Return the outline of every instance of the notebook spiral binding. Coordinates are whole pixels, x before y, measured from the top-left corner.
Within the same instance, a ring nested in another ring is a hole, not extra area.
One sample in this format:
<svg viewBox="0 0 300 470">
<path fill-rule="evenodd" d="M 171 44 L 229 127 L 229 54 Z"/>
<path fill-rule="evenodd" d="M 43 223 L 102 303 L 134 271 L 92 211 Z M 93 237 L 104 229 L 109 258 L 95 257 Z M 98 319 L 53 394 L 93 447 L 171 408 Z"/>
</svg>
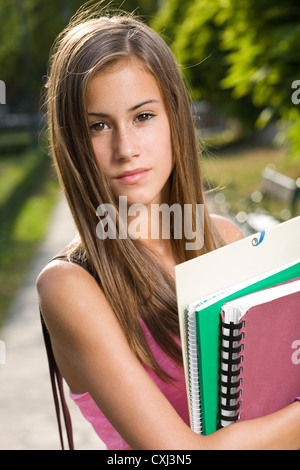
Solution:
<svg viewBox="0 0 300 470">
<path fill-rule="evenodd" d="M 187 314 L 187 329 L 186 327 L 187 334 L 188 360 L 189 383 L 190 393 L 190 405 L 191 427 L 194 432 L 198 434 L 203 434 L 203 428 L 201 407 L 200 386 L 199 381 L 198 366 L 197 343 L 196 324 L 196 320 L 195 315 L 191 314 Z"/>
<path fill-rule="evenodd" d="M 219 419 L 220 427 L 224 427 L 237 421 L 240 417 L 240 411 L 241 403 L 240 398 L 242 393 L 241 389 L 243 366 L 242 368 L 243 357 L 242 353 L 243 349 L 243 345 L 242 341 L 244 337 L 244 333 L 239 333 L 244 326 L 244 322 L 236 323 L 226 323 L 222 321 L 221 347 L 220 368 L 220 402 Z"/>
</svg>

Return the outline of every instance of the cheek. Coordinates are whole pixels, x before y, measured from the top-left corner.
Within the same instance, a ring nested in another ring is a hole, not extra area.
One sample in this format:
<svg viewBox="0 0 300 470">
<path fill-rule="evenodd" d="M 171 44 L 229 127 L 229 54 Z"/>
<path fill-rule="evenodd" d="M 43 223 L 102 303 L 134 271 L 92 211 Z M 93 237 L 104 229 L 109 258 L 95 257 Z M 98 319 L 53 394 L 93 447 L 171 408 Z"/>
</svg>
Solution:
<svg viewBox="0 0 300 470">
<path fill-rule="evenodd" d="M 159 148 L 164 150 L 163 151 L 163 156 L 166 166 L 167 169 L 171 171 L 172 170 L 174 166 L 175 160 L 173 152 L 173 148 L 171 138 L 171 134 L 169 126 L 165 126 L 165 131 L 162 136 L 161 140 L 159 144 Z"/>
<path fill-rule="evenodd" d="M 156 155 L 163 159 L 166 164 L 173 160 L 173 152 L 171 140 L 171 134 L 169 125 L 167 120 L 164 120 L 159 123 L 158 127 L 154 133 L 151 140 L 151 145 L 154 150 L 155 147 Z"/>
<path fill-rule="evenodd" d="M 94 152 L 96 159 L 96 160 L 101 171 L 106 172 L 109 162 L 109 154 L 107 146 L 104 146 L 102 141 L 101 143 L 95 139 L 92 142 Z"/>
</svg>

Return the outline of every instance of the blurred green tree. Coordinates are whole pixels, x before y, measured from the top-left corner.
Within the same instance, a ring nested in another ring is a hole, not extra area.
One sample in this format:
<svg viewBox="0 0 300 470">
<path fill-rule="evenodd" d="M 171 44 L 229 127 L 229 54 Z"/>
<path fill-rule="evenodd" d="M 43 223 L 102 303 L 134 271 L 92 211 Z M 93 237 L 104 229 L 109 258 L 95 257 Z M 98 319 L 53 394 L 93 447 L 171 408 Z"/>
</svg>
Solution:
<svg viewBox="0 0 300 470">
<path fill-rule="evenodd" d="M 257 111 L 252 104 L 251 97 L 245 95 L 238 101 L 231 98 L 232 91 L 221 84 L 227 75 L 229 67 L 227 60 L 228 52 L 222 49 L 222 38 L 226 16 L 224 17 L 225 8 L 221 0 L 188 0 L 184 4 L 178 0 L 170 0 L 164 3 L 151 25 L 157 31 L 163 34 L 172 48 L 182 67 L 182 73 L 187 80 L 191 90 L 192 100 L 206 100 L 218 108 L 224 115 L 238 118 L 243 127 L 244 133 L 249 132 L 253 129 L 257 116 Z M 247 108 L 247 114 L 244 113 Z"/>
<path fill-rule="evenodd" d="M 300 126 L 300 106 L 292 102 L 292 83 L 300 77 L 299 45 L 300 41 L 300 4 L 298 0 L 286 0 L 283 4 L 281 0 L 220 0 L 189 0 L 183 4 L 178 0 L 169 0 L 162 7 L 152 25 L 157 31 L 161 31 L 173 42 L 172 47 L 182 65 L 184 73 L 190 82 L 194 99 L 208 100 L 229 116 L 237 117 L 246 130 L 262 128 L 272 121 L 279 125 L 282 140 L 289 141 L 291 148 L 291 154 L 300 156 L 299 130 Z"/>
<path fill-rule="evenodd" d="M 6 83 L 7 93 L 7 103 L 10 109 L 18 111 L 34 112 L 39 109 L 40 101 L 40 91 L 43 85 L 43 78 L 46 74 L 50 49 L 56 37 L 69 21 L 73 14 L 86 3 L 82 0 L 53 0 L 49 1 L 39 0 L 8 0 L 0 2 L 0 16 L 1 20 L 0 39 L 0 79 Z M 92 6 L 99 4 L 99 8 L 111 6 L 112 9 L 121 9 L 129 12 L 136 11 L 136 15 L 140 15 L 146 20 L 153 16 L 157 8 L 157 3 L 152 0 L 144 0 L 140 2 L 136 0 L 104 0 L 100 3 L 96 0 L 87 2 Z"/>
<path fill-rule="evenodd" d="M 273 0 L 270 4 L 269 0 L 244 0 L 242 4 L 237 0 L 230 0 L 227 10 L 227 17 L 224 22 L 225 27 L 222 37 L 222 48 L 229 53 L 227 59 L 229 65 L 228 74 L 221 84 L 226 88 L 232 90 L 232 97 L 239 99 L 245 96 L 251 96 L 253 104 L 257 109 L 261 109 L 256 121 L 256 127 L 262 128 L 272 121 L 277 122 L 282 140 L 289 141 L 292 155 L 300 159 L 300 141 L 299 137 L 300 123 L 300 108 L 292 100 L 292 85 L 295 80 L 300 79 L 300 60 L 299 55 L 300 33 L 300 5 L 298 0 Z"/>
</svg>

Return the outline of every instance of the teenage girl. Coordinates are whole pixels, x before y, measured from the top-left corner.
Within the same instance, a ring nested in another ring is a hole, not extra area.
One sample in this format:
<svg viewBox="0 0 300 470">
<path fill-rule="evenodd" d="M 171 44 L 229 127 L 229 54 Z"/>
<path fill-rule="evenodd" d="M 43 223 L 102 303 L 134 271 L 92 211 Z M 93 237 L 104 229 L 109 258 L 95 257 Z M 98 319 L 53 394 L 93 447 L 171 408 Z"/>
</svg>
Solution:
<svg viewBox="0 0 300 470">
<path fill-rule="evenodd" d="M 185 236 L 175 238 L 173 229 L 169 238 L 162 236 L 161 219 L 151 217 L 151 209 L 156 205 L 204 204 L 198 151 L 188 97 L 176 61 L 164 41 L 148 27 L 133 18 L 122 15 L 118 16 L 74 20 L 58 39 L 51 61 L 47 90 L 48 119 L 52 154 L 58 175 L 78 230 L 78 238 L 70 243 L 57 258 L 49 263 L 40 274 L 37 283 L 41 310 L 49 332 L 56 362 L 71 391 L 71 396 L 109 449 L 300 449 L 300 403 L 294 403 L 267 417 L 231 425 L 208 436 L 199 436 L 190 429 L 181 353 L 173 268 L 177 264 L 237 240 L 243 236 L 237 227 L 227 220 L 210 215 L 205 206 L 202 227 L 204 242 L 194 250 L 187 249 Z M 128 226 L 138 220 L 140 226 L 151 227 L 159 237 L 149 237 L 149 230 L 140 230 L 140 237 L 124 234 L 119 206 L 120 196 L 126 202 Z M 109 236 L 111 226 L 99 231 L 100 216 L 96 209 L 103 204 L 115 208 L 116 237 Z M 138 203 L 148 210 L 139 213 L 130 213 L 130 206 Z M 202 276 L 214 276 L 211 271 Z"/>
</svg>

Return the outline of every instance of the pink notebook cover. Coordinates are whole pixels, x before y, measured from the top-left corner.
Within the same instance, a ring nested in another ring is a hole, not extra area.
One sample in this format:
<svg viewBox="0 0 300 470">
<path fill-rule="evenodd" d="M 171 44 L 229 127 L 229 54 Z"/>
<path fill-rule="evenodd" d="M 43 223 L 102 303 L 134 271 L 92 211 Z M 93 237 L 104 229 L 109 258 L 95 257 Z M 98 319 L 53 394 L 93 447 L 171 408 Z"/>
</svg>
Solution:
<svg viewBox="0 0 300 470">
<path fill-rule="evenodd" d="M 242 379 L 241 384 L 237 389 L 240 393 L 238 415 L 238 420 L 246 420 L 266 415 L 276 411 L 291 403 L 300 393 L 300 291 L 294 293 L 248 309 L 242 319 L 244 325 L 239 332 L 243 334 L 243 350 L 237 354 L 244 357 L 241 364 L 242 371 L 239 377 Z"/>
</svg>

